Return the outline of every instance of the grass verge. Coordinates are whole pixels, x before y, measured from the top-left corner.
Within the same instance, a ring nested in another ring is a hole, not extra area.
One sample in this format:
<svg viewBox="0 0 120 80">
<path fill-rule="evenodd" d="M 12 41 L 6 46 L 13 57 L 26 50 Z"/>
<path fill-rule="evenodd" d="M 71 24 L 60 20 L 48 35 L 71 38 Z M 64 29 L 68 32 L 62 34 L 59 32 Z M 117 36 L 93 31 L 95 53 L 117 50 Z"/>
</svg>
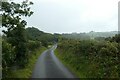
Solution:
<svg viewBox="0 0 120 80">
<path fill-rule="evenodd" d="M 33 52 L 32 51 L 30 58 L 29 56 L 29 61 L 27 65 L 26 65 L 24 69 L 13 70 L 9 72 L 11 73 L 8 74 L 11 74 L 7 77 L 12 78 L 30 78 L 32 74 L 33 69 L 36 62 L 41 53 L 47 49 L 45 47 L 41 47 L 37 49 Z"/>
<path fill-rule="evenodd" d="M 61 56 L 61 52 L 57 49 L 55 51 L 55 54 L 64 65 L 74 74 L 76 74 L 74 75 L 78 78 L 86 78 L 83 74 L 78 71 L 70 64 L 68 63 L 70 62 L 68 62 L 63 59 L 63 55 L 62 57 L 63 53 L 62 54 Z"/>
</svg>

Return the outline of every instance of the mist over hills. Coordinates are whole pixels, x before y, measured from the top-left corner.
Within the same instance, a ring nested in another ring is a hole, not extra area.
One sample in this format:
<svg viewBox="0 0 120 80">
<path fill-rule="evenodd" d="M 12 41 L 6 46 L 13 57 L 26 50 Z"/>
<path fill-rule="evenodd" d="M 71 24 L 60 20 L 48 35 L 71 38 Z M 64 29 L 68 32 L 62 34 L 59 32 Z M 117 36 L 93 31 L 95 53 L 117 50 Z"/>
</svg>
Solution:
<svg viewBox="0 0 120 80">
<path fill-rule="evenodd" d="M 116 35 L 117 33 L 118 35 L 118 31 L 114 31 L 106 32 L 96 32 L 92 31 L 88 33 L 76 33 L 66 34 L 62 34 L 62 36 L 68 38 L 73 39 L 71 38 L 78 39 L 84 39 L 82 40 L 87 39 L 93 39 L 101 37 L 103 38 L 112 37 Z"/>
<path fill-rule="evenodd" d="M 118 31 L 114 31 L 106 32 L 96 32 L 92 31 L 86 34 L 88 34 L 88 35 L 95 38 L 96 37 L 112 37 L 116 34 L 118 34 Z"/>
<path fill-rule="evenodd" d="M 117 33 L 118 35 L 118 31 L 114 31 L 104 32 L 99 32 L 91 31 L 87 33 L 83 32 L 85 33 L 74 33 L 76 32 L 72 33 L 65 33 L 59 34 L 61 33 L 57 33 L 51 34 L 53 33 L 47 33 L 38 29 L 39 28 L 32 27 L 28 27 L 27 29 L 26 27 L 27 36 L 29 39 L 34 40 L 38 40 L 42 41 L 40 40 L 45 41 L 46 39 L 49 40 L 51 42 L 53 39 L 54 41 L 54 38 L 59 36 L 70 39 L 76 39 L 85 40 L 89 39 L 102 38 L 112 37 L 116 35 Z"/>
<path fill-rule="evenodd" d="M 51 41 L 56 37 L 56 35 L 54 34 L 57 34 L 57 37 L 60 36 L 65 37 L 63 38 L 76 39 L 87 40 L 88 39 L 103 38 L 112 37 L 116 35 L 117 33 L 118 35 L 118 31 L 103 32 L 97 32 L 93 31 L 86 33 L 63 33 L 61 34 L 57 33 L 51 34 L 52 33 L 47 33 L 36 28 L 32 27 L 30 28 L 29 26 L 27 29 L 26 27 L 27 34 L 28 32 L 28 36 L 30 39 L 39 40 L 45 40 L 46 38 Z"/>
</svg>

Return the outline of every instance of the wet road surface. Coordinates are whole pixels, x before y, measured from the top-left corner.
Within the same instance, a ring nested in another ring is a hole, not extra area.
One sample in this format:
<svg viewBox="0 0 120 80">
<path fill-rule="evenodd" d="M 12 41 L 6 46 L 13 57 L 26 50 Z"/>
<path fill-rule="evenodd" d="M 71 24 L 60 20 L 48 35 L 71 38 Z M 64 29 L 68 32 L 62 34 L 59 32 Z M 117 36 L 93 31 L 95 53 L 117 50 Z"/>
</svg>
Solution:
<svg viewBox="0 0 120 80">
<path fill-rule="evenodd" d="M 75 78 L 75 77 L 72 73 L 72 72 L 67 69 L 58 59 L 54 54 L 54 50 L 56 49 L 57 45 L 54 45 L 53 47 L 43 52 L 40 56 L 36 63 L 32 74 L 32 78 Z"/>
</svg>

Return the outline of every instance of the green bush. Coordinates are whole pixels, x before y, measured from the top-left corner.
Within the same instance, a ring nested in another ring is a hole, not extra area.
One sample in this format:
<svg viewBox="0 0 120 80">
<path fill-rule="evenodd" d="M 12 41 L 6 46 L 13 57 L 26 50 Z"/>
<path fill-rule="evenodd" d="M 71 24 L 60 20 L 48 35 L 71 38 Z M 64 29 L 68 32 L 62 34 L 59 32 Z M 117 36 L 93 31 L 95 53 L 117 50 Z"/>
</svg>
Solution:
<svg viewBox="0 0 120 80">
<path fill-rule="evenodd" d="M 13 65 L 10 64 L 13 64 L 16 62 L 14 60 L 16 55 L 15 54 L 15 47 L 12 47 L 11 44 L 10 44 L 5 41 L 3 41 L 2 44 L 2 73 L 3 71 L 2 75 L 5 76 L 7 75 L 7 73 L 9 70 Z"/>
<path fill-rule="evenodd" d="M 28 41 L 27 46 L 30 51 L 32 50 L 32 51 L 37 48 L 43 45 L 41 45 L 41 42 L 37 41 Z"/>
<path fill-rule="evenodd" d="M 114 42 L 104 41 L 86 40 L 82 41 L 70 40 L 65 40 L 61 41 L 58 45 L 57 50 L 63 53 L 59 53 L 59 54 L 62 58 L 60 59 L 64 60 L 62 61 L 69 65 L 77 72 L 79 76 L 84 75 L 84 77 L 91 78 L 97 78 L 95 77 L 104 78 L 110 78 L 108 77 L 114 78 L 119 77 L 119 67 L 118 69 L 119 65 L 118 54 L 120 54 L 119 52 L 119 48 L 118 43 Z"/>
</svg>

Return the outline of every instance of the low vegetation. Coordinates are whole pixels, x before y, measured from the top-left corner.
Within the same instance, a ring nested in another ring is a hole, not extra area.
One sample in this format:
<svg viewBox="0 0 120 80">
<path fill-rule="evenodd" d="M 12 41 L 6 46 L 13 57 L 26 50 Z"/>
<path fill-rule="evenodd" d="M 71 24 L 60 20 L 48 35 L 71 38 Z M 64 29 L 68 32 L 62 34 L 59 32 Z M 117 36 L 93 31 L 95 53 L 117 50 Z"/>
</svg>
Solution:
<svg viewBox="0 0 120 80">
<path fill-rule="evenodd" d="M 117 41 L 115 41 L 118 40 L 118 35 L 115 36 L 117 37 L 114 37 L 115 40 L 110 40 L 110 39 L 105 41 L 89 40 L 81 40 L 83 41 L 75 40 L 62 40 L 58 45 L 56 52 L 56 54 L 62 61 L 66 65 L 76 73 L 78 77 L 87 78 L 116 78 L 120 77 L 120 68 L 119 70 L 120 63 L 119 59 L 120 51 L 120 42 Z M 119 39 L 120 41 L 120 38 Z"/>
<path fill-rule="evenodd" d="M 30 78 L 32 74 L 32 72 L 34 68 L 36 62 L 41 53 L 47 49 L 45 47 L 41 47 L 37 49 L 36 49 L 29 54 L 32 54 L 28 56 L 29 58 L 27 65 L 26 64 L 25 68 L 15 70 L 15 67 L 13 67 L 13 69 L 8 72 L 7 78 Z"/>
</svg>

